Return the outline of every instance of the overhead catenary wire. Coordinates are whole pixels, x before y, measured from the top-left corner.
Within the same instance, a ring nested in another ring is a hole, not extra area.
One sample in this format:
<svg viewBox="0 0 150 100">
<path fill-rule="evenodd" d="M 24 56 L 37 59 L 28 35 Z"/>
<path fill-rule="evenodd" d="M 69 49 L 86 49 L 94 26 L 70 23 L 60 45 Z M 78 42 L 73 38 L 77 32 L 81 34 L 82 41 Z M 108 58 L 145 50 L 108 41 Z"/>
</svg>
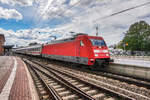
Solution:
<svg viewBox="0 0 150 100">
<path fill-rule="evenodd" d="M 94 24 L 97 20 L 102 20 L 113 16 L 118 15 L 125 12 L 138 8 L 142 7 L 146 5 L 150 4 L 150 2 L 148 2 L 135 6 L 122 10 L 118 12 L 113 13 L 107 16 L 101 17 L 93 21 Z M 61 14 L 62 14 L 62 13 L 61 12 Z"/>
<path fill-rule="evenodd" d="M 140 4 L 126 9 L 122 10 L 118 12 L 113 13 L 107 16 L 101 17 L 93 21 L 94 24 L 95 22 L 96 24 L 97 20 L 102 20 L 115 16 L 128 11 L 138 8 L 142 7 L 146 5 L 149 5 L 150 3 L 150 2 L 145 2 L 147 3 Z"/>
<path fill-rule="evenodd" d="M 55 15 L 51 17 L 55 17 L 57 15 L 57 16 L 61 16 L 71 9 L 75 7 L 76 5 L 81 4 L 79 3 L 83 0 L 80 0 L 74 4 L 68 8 L 66 8 L 68 9 L 63 11 L 59 14 L 58 15 L 57 12 L 54 13 Z M 43 19 L 38 19 L 40 20 L 37 22 L 37 26 L 41 21 Z M 42 14 L 42 16 L 45 15 L 46 12 L 45 10 L 45 13 Z M 46 10 L 49 10 L 49 6 L 48 9 Z"/>
<path fill-rule="evenodd" d="M 145 5 L 150 4 L 150 2 L 146 2 L 146 3 L 139 5 L 129 8 L 122 10 L 118 12 L 113 13 L 107 16 L 102 17 L 97 19 L 92 22 L 94 22 L 101 19 L 106 19 L 106 18 L 114 16 L 122 13 L 127 11 L 141 7 Z M 82 1 L 80 0 L 78 2 L 73 5 L 69 8 L 68 9 L 68 10 L 64 10 L 62 13 L 58 14 L 56 13 L 58 12 L 54 12 L 57 14 L 53 16 L 55 17 L 57 15 L 57 16 L 61 16 L 66 13 L 66 12 L 71 9 L 77 5 Z M 43 18 L 39 19 L 39 20 L 36 25 L 38 25 L 42 19 Z M 42 14 L 43 16 L 46 12 L 46 11 Z M 49 10 L 49 7 L 48 8 Z"/>
<path fill-rule="evenodd" d="M 78 13 L 78 15 L 78 16 L 81 15 L 80 16 L 84 14 L 83 10 L 81 11 L 79 12 L 81 13 Z M 76 15 L 77 15 L 77 14 L 75 14 L 73 14 L 69 17 L 74 17 Z M 87 10 L 90 6 L 89 5 L 86 9 L 86 12 Z M 67 23 L 64 19 L 63 22 L 65 22 Z M 60 16 L 60 15 L 61 14 L 57 15 Z M 94 0 L 97 1 L 99 0 Z M 62 23 L 64 24 L 66 23 Z"/>
<path fill-rule="evenodd" d="M 79 1 L 75 3 L 75 4 L 68 8 L 68 10 L 65 10 L 61 13 L 56 15 L 58 16 L 62 16 L 62 14 L 64 14 L 69 10 L 73 8 L 77 5 L 80 4 L 81 0 L 79 0 Z"/>
<path fill-rule="evenodd" d="M 45 8 L 42 14 L 42 15 L 39 16 L 39 20 L 38 20 L 36 25 L 38 25 L 41 21 L 42 18 L 40 17 L 43 17 L 47 11 L 48 10 L 49 10 L 50 6 L 55 0 L 50 1 L 52 2 L 48 2 L 46 9 L 47 8 L 46 10 Z M 54 9 L 54 8 L 53 7 L 53 9 Z M 52 10 L 52 9 L 51 8 L 51 10 Z"/>
<path fill-rule="evenodd" d="M 35 11 L 32 16 L 31 15 L 31 19 L 30 22 L 33 23 L 34 18 L 38 16 L 36 16 L 37 14 Z M 79 1 L 67 9 L 72 9 L 72 8 L 77 5 L 82 1 L 80 0 Z M 59 16 L 60 16 L 69 10 L 65 10 L 59 14 L 56 13 L 58 12 L 54 12 Z M 39 1 L 38 3 L 37 1 L 37 5 L 36 7 L 38 10 L 39 7 L 37 6 L 40 6 L 40 0 Z M 30 30 L 31 34 L 32 33 L 33 25 L 32 26 Z M 39 25 L 38 24 L 42 18 L 40 19 L 39 17 L 39 22 L 35 25 Z M 41 15 L 43 16 L 47 11 L 43 11 L 45 12 Z M 51 5 L 48 5 L 48 10 L 50 6 Z M 55 1 L 56 0 L 54 0 L 54 1 Z M 56 15 L 55 14 L 55 16 L 56 16 Z"/>
<path fill-rule="evenodd" d="M 102 17 L 95 20 L 92 22 L 96 22 L 94 21 L 105 19 L 113 16 L 118 15 L 120 14 L 128 11 L 131 10 L 141 7 L 145 6 L 146 5 L 150 4 L 150 2 L 147 2 L 136 6 L 125 9 L 118 12 L 113 13 L 107 16 Z M 78 1 L 78 2 L 73 5 L 69 8 L 67 8 L 69 9 L 62 12 L 62 13 L 54 15 L 54 16 L 59 15 L 57 16 L 62 16 L 62 14 L 64 14 L 69 10 L 71 9 L 75 6 L 79 4 L 81 1 L 81 0 Z"/>
<path fill-rule="evenodd" d="M 33 19 L 38 16 L 35 16 L 39 13 L 37 12 L 36 14 L 36 11 L 34 15 L 33 13 L 32 20 L 31 20 L 33 23 Z M 39 2 L 41 1 L 37 2 L 37 4 L 36 8 L 38 9 L 40 5 L 41 2 Z M 53 3 L 55 0 L 50 1 L 52 2 L 48 4 L 47 7 L 48 10 L 49 8 L 51 3 Z M 42 12 L 45 12 L 43 13 L 42 13 L 42 17 L 46 12 L 46 10 Z M 30 32 L 32 33 L 33 26 L 32 25 Z M 41 33 L 40 30 L 39 33 Z M 40 18 L 39 19 L 40 21 Z M 36 23 L 36 25 L 37 25 L 37 24 Z"/>
<path fill-rule="evenodd" d="M 75 6 L 80 4 L 81 2 L 81 0 L 80 0 L 77 2 L 69 8 L 67 9 L 69 10 L 64 10 L 62 13 L 58 14 L 56 12 L 56 15 L 54 17 L 57 15 L 58 16 L 62 16 L 62 14 L 64 14 L 71 9 L 75 7 Z M 68 23 L 64 20 L 61 22 L 65 24 L 64 22 Z M 70 16 L 73 17 L 75 15 Z M 81 10 L 80 14 L 82 12 Z M 97 1 L 99 0 L 95 0 Z M 87 8 L 89 8 L 88 6 Z M 78 15 L 79 15 L 79 14 L 78 13 Z"/>
<path fill-rule="evenodd" d="M 36 10 L 35 12 L 33 12 L 30 22 L 31 22 L 32 24 L 34 19 L 37 14 Z M 36 5 L 36 9 L 38 9 L 40 4 L 40 0 L 39 0 Z"/>
<path fill-rule="evenodd" d="M 97 20 L 104 19 L 117 15 L 119 15 L 120 14 L 128 11 L 131 10 L 142 7 L 146 5 L 150 4 L 150 2 L 147 2 L 136 6 L 125 9 L 118 12 L 113 13 L 107 16 L 102 17 L 95 20 L 92 22 L 96 22 Z"/>
</svg>

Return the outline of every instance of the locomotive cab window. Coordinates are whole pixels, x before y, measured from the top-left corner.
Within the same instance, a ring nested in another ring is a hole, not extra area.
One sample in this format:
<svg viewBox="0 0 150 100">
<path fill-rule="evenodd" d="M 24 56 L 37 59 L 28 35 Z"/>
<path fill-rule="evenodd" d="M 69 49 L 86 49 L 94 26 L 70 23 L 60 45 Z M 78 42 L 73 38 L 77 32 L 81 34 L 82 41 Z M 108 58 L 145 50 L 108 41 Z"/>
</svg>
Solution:
<svg viewBox="0 0 150 100">
<path fill-rule="evenodd" d="M 90 41 L 91 41 L 93 46 L 106 46 L 105 42 L 103 41 L 105 40 L 95 39 L 90 39 Z"/>
<path fill-rule="evenodd" d="M 80 46 L 84 46 L 84 45 L 83 41 L 80 41 Z"/>
</svg>

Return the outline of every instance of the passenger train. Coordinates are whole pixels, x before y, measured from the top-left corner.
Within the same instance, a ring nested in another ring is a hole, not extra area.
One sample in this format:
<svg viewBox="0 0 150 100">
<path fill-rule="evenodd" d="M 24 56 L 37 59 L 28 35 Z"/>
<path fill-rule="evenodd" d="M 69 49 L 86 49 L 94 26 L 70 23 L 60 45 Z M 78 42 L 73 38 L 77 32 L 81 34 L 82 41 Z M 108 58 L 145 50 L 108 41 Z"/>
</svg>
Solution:
<svg viewBox="0 0 150 100">
<path fill-rule="evenodd" d="M 86 34 L 76 34 L 78 35 L 74 35 L 73 37 L 60 40 L 56 40 L 46 44 L 41 44 L 30 46 L 19 48 L 18 48 L 14 51 L 17 53 L 28 55 L 43 57 L 43 58 L 47 58 L 64 61 L 69 62 L 70 62 L 87 65 L 98 65 L 103 66 L 103 67 L 108 65 L 110 61 L 110 56 L 107 45 L 102 37 L 94 36 L 90 36 Z"/>
</svg>

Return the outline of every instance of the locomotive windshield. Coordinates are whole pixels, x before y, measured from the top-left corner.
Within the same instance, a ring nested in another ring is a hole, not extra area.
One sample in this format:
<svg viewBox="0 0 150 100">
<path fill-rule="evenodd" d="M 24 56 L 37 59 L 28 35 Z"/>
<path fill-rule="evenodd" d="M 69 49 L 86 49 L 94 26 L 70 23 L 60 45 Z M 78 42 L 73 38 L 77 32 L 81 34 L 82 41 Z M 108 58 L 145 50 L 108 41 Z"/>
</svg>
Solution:
<svg viewBox="0 0 150 100">
<path fill-rule="evenodd" d="M 104 41 L 104 40 L 92 39 L 90 39 L 92 43 L 93 46 L 106 46 L 105 42 Z"/>
</svg>

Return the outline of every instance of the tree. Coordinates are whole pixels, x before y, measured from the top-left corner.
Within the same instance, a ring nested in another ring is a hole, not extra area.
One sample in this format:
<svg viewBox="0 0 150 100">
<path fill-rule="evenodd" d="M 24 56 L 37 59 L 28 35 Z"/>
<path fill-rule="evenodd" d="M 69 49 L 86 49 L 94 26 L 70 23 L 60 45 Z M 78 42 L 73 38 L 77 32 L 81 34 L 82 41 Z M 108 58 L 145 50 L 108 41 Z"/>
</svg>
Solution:
<svg viewBox="0 0 150 100">
<path fill-rule="evenodd" d="M 144 21 L 139 21 L 141 22 L 137 22 L 131 25 L 129 29 L 125 34 L 125 36 L 123 40 L 122 40 L 118 46 L 118 47 L 123 49 L 125 48 L 126 50 L 137 51 L 150 51 L 150 25 Z"/>
</svg>

